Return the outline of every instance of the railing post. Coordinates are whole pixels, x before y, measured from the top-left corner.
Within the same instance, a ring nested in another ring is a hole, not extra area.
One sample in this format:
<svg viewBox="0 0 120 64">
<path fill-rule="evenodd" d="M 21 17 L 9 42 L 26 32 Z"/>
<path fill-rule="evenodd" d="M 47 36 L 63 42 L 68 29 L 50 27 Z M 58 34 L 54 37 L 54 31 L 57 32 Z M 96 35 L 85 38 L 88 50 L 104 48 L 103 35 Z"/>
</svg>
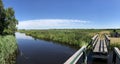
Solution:
<svg viewBox="0 0 120 64">
<path fill-rule="evenodd" d="M 110 40 L 108 40 L 108 52 L 110 49 Z"/>
<path fill-rule="evenodd" d="M 93 49 L 94 46 L 93 45 L 94 41 L 92 39 L 91 41 L 92 51 Z"/>
<path fill-rule="evenodd" d="M 114 49 L 113 51 L 113 55 L 112 62 L 115 64 L 116 64 L 116 54 Z"/>
<path fill-rule="evenodd" d="M 84 60 L 83 59 L 84 64 L 87 64 L 87 58 L 86 47 L 85 50 L 83 52 L 83 58 Z"/>
</svg>

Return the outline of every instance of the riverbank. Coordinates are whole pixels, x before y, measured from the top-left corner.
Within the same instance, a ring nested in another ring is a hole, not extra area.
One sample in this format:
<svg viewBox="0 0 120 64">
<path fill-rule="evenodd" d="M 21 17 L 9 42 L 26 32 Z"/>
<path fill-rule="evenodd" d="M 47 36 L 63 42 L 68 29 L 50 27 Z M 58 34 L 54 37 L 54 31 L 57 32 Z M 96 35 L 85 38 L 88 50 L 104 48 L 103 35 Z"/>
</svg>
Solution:
<svg viewBox="0 0 120 64">
<path fill-rule="evenodd" d="M 15 59 L 17 47 L 16 39 L 15 36 L 11 35 L 7 35 L 5 36 L 0 36 L 0 64 L 15 64 L 15 60 L 14 62 Z"/>
<path fill-rule="evenodd" d="M 80 47 L 84 45 L 86 45 L 90 43 L 92 37 L 96 34 L 102 30 L 87 29 L 52 29 L 54 30 L 50 29 L 52 30 L 19 30 L 19 32 L 25 33 L 27 35 L 31 36 L 35 38 L 40 39 L 51 41 L 57 42 L 62 44 L 66 44 L 71 46 Z"/>
<path fill-rule="evenodd" d="M 110 30 L 104 29 L 99 30 L 101 29 L 51 29 L 49 30 L 19 30 L 19 32 L 24 33 L 27 35 L 34 37 L 33 38 L 46 40 L 51 41 L 57 42 L 63 44 L 69 45 L 74 47 L 74 46 L 79 48 L 80 47 L 84 45 L 88 45 L 86 44 L 90 43 L 91 39 L 95 34 L 99 33 L 101 35 L 106 34 L 110 36 L 110 34 L 112 30 L 111 28 L 111 30 L 109 29 Z M 110 40 L 112 40 L 110 45 L 111 47 L 111 49 L 116 46 L 116 47 L 120 48 L 120 46 L 119 41 L 116 45 L 116 43 L 114 44 L 112 39 Z"/>
</svg>

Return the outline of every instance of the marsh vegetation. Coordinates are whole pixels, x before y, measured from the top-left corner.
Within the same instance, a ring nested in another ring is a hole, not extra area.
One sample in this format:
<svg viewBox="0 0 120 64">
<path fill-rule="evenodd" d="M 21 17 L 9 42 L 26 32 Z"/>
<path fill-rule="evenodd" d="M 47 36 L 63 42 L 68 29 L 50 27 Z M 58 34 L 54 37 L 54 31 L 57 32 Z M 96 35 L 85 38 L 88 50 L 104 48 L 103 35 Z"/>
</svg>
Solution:
<svg viewBox="0 0 120 64">
<path fill-rule="evenodd" d="M 16 54 L 17 47 L 16 38 L 15 37 L 11 35 L 6 35 L 8 36 L 0 36 L 0 63 L 3 64 L 15 64 Z"/>
<path fill-rule="evenodd" d="M 86 45 L 90 43 L 92 37 L 96 34 L 101 32 L 102 31 L 104 30 L 87 29 L 52 29 L 50 30 L 18 30 L 21 32 L 31 36 L 35 38 L 42 39 L 46 40 L 53 41 L 66 44 L 73 46 L 80 47 L 84 45 Z"/>
<path fill-rule="evenodd" d="M 49 30 L 19 30 L 19 32 L 25 33 L 25 34 L 33 37 L 38 39 L 42 39 L 52 41 L 58 42 L 62 44 L 62 43 L 65 44 L 72 46 L 80 47 L 84 45 L 86 45 L 90 43 L 92 37 L 96 34 L 104 35 L 105 34 L 109 35 L 109 36 L 111 40 L 111 45 L 110 43 L 111 47 L 112 48 L 116 46 L 120 48 L 119 44 L 120 42 L 120 38 L 118 37 L 119 38 L 113 37 L 111 37 L 111 34 L 113 34 L 112 31 L 113 33 L 113 29 L 51 29 Z M 119 34 L 120 30 L 117 30 Z"/>
</svg>

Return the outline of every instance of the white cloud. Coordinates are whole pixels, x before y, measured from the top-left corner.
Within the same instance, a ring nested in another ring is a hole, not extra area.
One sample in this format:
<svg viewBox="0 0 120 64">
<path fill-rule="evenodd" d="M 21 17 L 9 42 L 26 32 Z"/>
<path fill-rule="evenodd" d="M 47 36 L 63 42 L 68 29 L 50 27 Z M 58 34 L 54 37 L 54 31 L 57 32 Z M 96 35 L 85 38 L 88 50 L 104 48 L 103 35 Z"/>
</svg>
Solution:
<svg viewBox="0 0 120 64">
<path fill-rule="evenodd" d="M 17 29 L 54 29 L 57 28 L 55 29 L 60 28 L 80 28 L 80 26 L 82 26 L 90 22 L 88 21 L 77 20 L 67 19 L 42 19 L 38 20 L 29 20 L 23 21 L 19 21 L 19 23 L 17 27 L 19 28 Z"/>
</svg>

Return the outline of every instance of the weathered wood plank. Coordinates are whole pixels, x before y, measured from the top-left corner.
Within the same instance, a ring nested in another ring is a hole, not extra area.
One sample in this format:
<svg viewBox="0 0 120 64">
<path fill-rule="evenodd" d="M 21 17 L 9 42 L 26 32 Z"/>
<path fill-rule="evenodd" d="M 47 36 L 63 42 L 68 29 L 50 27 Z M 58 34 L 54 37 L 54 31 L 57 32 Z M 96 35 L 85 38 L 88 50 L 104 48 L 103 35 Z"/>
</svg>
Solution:
<svg viewBox="0 0 120 64">
<path fill-rule="evenodd" d="M 103 52 L 107 53 L 108 51 L 107 46 L 105 40 L 103 40 L 104 45 L 103 43 L 104 49 L 104 51 Z"/>
<path fill-rule="evenodd" d="M 94 40 L 98 37 L 98 34 L 97 34 L 91 39 Z"/>
<path fill-rule="evenodd" d="M 100 47 L 100 39 L 98 39 L 98 42 L 96 44 L 94 50 L 93 48 L 93 52 L 99 52 L 99 47 L 100 49 L 99 45 Z"/>
<path fill-rule="evenodd" d="M 93 43 L 93 48 L 95 46 L 98 40 L 98 37 Z"/>
<path fill-rule="evenodd" d="M 107 45 L 106 44 L 105 40 L 101 40 L 99 38 L 93 50 L 93 52 L 102 53 L 108 53 Z"/>
<path fill-rule="evenodd" d="M 103 52 L 104 48 L 104 44 L 102 39 L 101 41 L 100 44 L 101 42 L 100 48 L 101 46 L 100 51 L 101 52 Z"/>
</svg>

